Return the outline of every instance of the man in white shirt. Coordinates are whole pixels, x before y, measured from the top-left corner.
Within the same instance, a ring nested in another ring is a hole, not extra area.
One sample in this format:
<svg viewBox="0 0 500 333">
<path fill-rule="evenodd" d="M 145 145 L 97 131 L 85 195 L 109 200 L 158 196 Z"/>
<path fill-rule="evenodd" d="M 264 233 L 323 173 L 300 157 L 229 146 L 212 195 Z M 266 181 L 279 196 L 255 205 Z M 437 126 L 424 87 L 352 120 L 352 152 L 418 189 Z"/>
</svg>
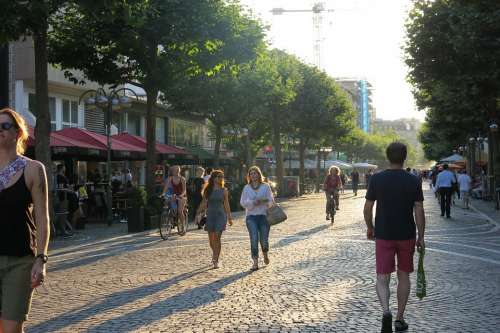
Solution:
<svg viewBox="0 0 500 333">
<path fill-rule="evenodd" d="M 456 183 L 456 178 L 453 172 L 448 170 L 448 164 L 443 164 L 443 171 L 438 174 L 436 182 L 436 187 L 438 192 L 440 196 L 441 212 L 441 216 L 444 216 L 445 212 L 447 218 L 451 218 L 450 213 L 451 200 L 453 189 L 453 184 Z"/>
<path fill-rule="evenodd" d="M 458 177 L 459 188 L 460 190 L 460 194 L 464 204 L 464 209 L 469 209 L 469 194 L 471 187 L 472 180 L 465 170 Z"/>
</svg>

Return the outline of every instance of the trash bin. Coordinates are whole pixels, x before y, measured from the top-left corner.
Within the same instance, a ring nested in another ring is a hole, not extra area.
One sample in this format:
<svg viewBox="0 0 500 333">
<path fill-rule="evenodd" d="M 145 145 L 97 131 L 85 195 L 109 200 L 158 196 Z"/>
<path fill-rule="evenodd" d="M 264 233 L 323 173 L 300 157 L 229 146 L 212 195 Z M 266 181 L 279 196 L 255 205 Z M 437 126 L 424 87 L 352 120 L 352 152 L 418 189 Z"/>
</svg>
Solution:
<svg viewBox="0 0 500 333">
<path fill-rule="evenodd" d="M 284 182 L 283 195 L 289 197 L 294 196 L 298 196 L 300 192 L 299 189 L 299 177 L 297 176 L 286 176 L 284 177 L 283 178 Z"/>
<path fill-rule="evenodd" d="M 133 207 L 127 207 L 128 227 L 128 232 L 130 233 L 137 232 L 141 232 L 145 230 L 144 221 L 144 207 L 131 206 Z"/>
</svg>

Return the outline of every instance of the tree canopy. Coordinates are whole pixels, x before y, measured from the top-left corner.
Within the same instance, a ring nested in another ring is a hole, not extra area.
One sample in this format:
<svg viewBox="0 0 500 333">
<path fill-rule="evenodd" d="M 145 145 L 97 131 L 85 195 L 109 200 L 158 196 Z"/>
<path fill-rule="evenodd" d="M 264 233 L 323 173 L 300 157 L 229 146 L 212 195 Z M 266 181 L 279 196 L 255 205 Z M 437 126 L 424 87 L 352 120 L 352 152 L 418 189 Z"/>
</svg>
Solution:
<svg viewBox="0 0 500 333">
<path fill-rule="evenodd" d="M 258 21 L 245 14 L 237 2 L 228 2 L 221 0 L 206 0 L 194 1 L 164 0 L 141 1 L 135 0 L 98 2 L 90 0 L 82 0 L 69 5 L 54 17 L 52 30 L 50 36 L 50 60 L 65 69 L 77 69 L 82 71 L 87 79 L 104 84 L 122 84 L 129 83 L 144 89 L 147 95 L 147 183 L 148 191 L 152 191 L 154 185 L 155 151 L 155 120 L 153 112 L 160 91 L 165 91 L 187 76 L 215 73 L 252 59 L 263 40 L 263 31 Z M 77 82 L 68 70 L 67 76 Z"/>
<path fill-rule="evenodd" d="M 488 121 L 498 121 L 498 109 L 496 101 L 500 90 L 500 39 L 500 3 L 495 1 L 481 0 L 476 1 L 456 0 L 416 0 L 407 23 L 406 62 L 410 68 L 409 79 L 414 88 L 414 95 L 419 108 L 427 110 L 426 125 L 420 134 L 426 155 L 430 159 L 438 159 L 445 149 L 449 153 L 459 142 L 465 142 L 467 136 L 487 129 Z"/>
</svg>

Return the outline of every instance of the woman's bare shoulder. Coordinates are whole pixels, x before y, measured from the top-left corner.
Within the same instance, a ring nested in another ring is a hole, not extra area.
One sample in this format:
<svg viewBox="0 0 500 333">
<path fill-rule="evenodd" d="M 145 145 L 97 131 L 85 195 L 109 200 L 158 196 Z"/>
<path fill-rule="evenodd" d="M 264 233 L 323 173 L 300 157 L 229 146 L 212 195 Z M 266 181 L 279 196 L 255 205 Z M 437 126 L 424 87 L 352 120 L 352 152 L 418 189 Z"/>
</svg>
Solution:
<svg viewBox="0 0 500 333">
<path fill-rule="evenodd" d="M 28 173 L 32 173 L 33 171 L 36 175 L 37 174 L 41 171 L 44 171 L 45 173 L 45 167 L 43 163 L 37 160 L 30 159 L 26 157 L 24 157 L 27 162 L 26 166 L 26 170 Z"/>
</svg>

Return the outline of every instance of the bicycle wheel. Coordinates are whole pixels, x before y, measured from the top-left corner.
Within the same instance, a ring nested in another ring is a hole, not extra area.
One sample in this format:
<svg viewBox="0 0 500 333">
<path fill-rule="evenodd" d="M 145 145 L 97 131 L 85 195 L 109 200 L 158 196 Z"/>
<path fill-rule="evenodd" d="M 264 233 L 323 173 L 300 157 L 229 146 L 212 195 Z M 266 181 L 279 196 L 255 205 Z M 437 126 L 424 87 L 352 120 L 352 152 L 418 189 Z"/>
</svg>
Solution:
<svg viewBox="0 0 500 333">
<path fill-rule="evenodd" d="M 168 212 L 163 212 L 160 217 L 160 223 L 159 227 L 160 235 L 163 240 L 167 240 L 169 237 L 171 233 L 172 225 L 172 218 Z"/>
<path fill-rule="evenodd" d="M 333 197 L 330 202 L 329 209 L 331 223 L 333 225 L 336 212 L 335 205 L 335 201 Z"/>
</svg>

